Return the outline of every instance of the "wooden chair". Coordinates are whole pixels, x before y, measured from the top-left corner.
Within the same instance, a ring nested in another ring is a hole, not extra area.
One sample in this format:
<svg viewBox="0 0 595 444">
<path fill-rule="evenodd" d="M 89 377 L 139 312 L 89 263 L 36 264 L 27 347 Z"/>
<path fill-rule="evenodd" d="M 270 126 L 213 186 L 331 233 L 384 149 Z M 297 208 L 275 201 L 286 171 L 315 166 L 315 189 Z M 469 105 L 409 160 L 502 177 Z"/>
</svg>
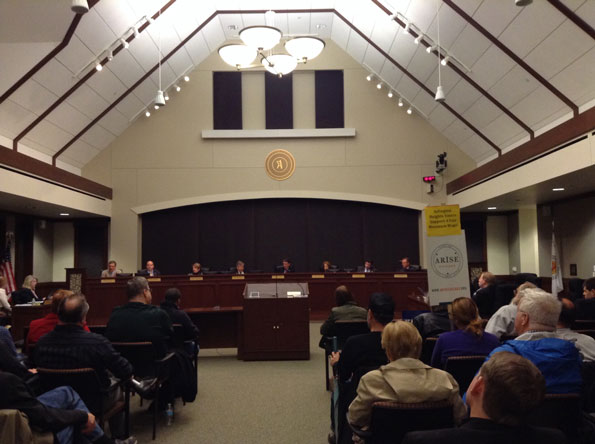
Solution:
<svg viewBox="0 0 595 444">
<path fill-rule="evenodd" d="M 420 359 L 423 362 L 428 365 L 431 365 L 431 360 L 432 356 L 438 337 L 427 337 L 422 344 L 422 349 Z"/>
<path fill-rule="evenodd" d="M 186 340 L 184 337 L 183 327 L 182 324 L 173 324 L 174 335 L 173 340 L 176 347 L 184 350 L 188 353 L 189 346 L 194 344 L 195 341 L 191 340 Z M 197 372 L 198 347 L 194 347 L 193 351 L 190 355 L 196 374 Z"/>
<path fill-rule="evenodd" d="M 125 387 L 125 381 L 119 381 L 108 388 L 102 388 L 97 372 L 92 368 L 60 369 L 50 369 L 37 367 L 42 393 L 58 387 L 65 386 L 70 386 L 77 392 L 91 413 L 95 415 L 97 419 L 97 423 L 103 428 L 104 422 L 118 413 L 124 411 L 125 417 L 125 434 L 129 437 L 129 392 Z M 112 405 L 107 405 L 107 401 L 119 387 L 124 394 L 124 400 L 117 399 Z"/>
<path fill-rule="evenodd" d="M 545 398 L 539 406 L 531 412 L 528 418 L 528 422 L 532 425 L 559 429 L 565 434 L 569 443 L 574 443 L 578 442 L 582 420 L 581 401 L 581 395 L 577 393 L 569 394 L 546 394 Z"/>
<path fill-rule="evenodd" d="M 366 444 L 400 444 L 406 433 L 412 431 L 429 430 L 453 427 L 453 405 L 447 401 L 414 403 L 378 402 L 373 403 L 371 422 L 369 430 L 363 431 L 355 427 L 351 426 L 353 432 L 360 437 L 365 440 Z"/>
<path fill-rule="evenodd" d="M 112 344 L 117 351 L 132 364 L 134 371 L 135 378 L 140 379 L 146 379 L 157 378 L 150 393 L 141 396 L 141 399 L 153 399 L 153 441 L 156 437 L 156 425 L 159 403 L 159 393 L 164 384 L 169 378 L 169 364 L 174 355 L 173 353 L 169 353 L 160 359 L 157 355 L 152 342 L 147 341 L 145 342 L 112 342 Z M 131 388 L 126 386 L 127 396 L 129 395 Z"/>
<path fill-rule="evenodd" d="M 469 355 L 467 356 L 454 356 L 448 358 L 444 366 L 444 370 L 452 375 L 458 383 L 461 396 L 463 396 L 477 372 L 485 361 L 486 357 L 485 355 Z"/>
<path fill-rule="evenodd" d="M 335 336 L 327 336 L 322 339 L 320 344 L 324 344 L 325 352 L 325 380 L 326 390 L 330 390 L 329 377 L 329 357 L 334 348 L 333 344 L 336 339 L 336 345 L 337 351 L 341 350 L 349 337 L 360 334 L 364 334 L 369 332 L 369 328 L 366 321 L 339 320 L 335 322 L 334 328 Z"/>
</svg>

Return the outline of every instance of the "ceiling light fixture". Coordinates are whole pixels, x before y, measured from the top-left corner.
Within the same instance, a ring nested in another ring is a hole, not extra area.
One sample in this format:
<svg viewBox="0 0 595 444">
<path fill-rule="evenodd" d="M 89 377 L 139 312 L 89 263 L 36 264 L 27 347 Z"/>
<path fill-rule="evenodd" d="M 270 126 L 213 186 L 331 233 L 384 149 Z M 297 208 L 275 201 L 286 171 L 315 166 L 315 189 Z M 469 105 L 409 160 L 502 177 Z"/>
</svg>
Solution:
<svg viewBox="0 0 595 444">
<path fill-rule="evenodd" d="M 438 53 L 438 84 L 435 96 L 435 101 L 439 102 L 441 103 L 445 101 L 445 96 L 444 91 L 441 84 L 441 66 L 440 53 Z M 437 29 L 438 43 L 438 47 L 440 47 L 440 20 L 439 15 L 440 7 L 440 3 L 438 3 L 437 16 Z"/>
<path fill-rule="evenodd" d="M 387 93 L 388 98 L 392 98 L 393 96 L 393 91 L 391 90 L 389 90 L 388 95 Z"/>
<path fill-rule="evenodd" d="M 162 88 L 162 72 L 161 68 L 162 58 L 162 51 L 161 26 L 159 26 L 158 52 L 158 73 L 159 89 L 157 92 L 155 100 L 155 108 L 157 109 L 160 107 L 165 106 L 165 100 Z M 161 11 L 159 11 L 160 16 Z"/>
<path fill-rule="evenodd" d="M 407 110 L 407 114 L 410 115 L 412 114 L 412 108 L 410 105 Z"/>
<path fill-rule="evenodd" d="M 563 191 L 566 189 L 562 187 L 558 187 L 560 188 L 553 188 L 552 191 L 556 192 Z"/>
<path fill-rule="evenodd" d="M 426 48 L 426 52 L 429 54 L 435 51 L 439 47 L 436 45 L 430 45 Z"/>
<path fill-rule="evenodd" d="M 124 49 L 128 49 L 130 45 L 129 44 L 127 40 L 123 38 L 122 38 L 119 40 Z"/>
<path fill-rule="evenodd" d="M 243 43 L 235 43 L 222 46 L 218 51 L 222 59 L 228 64 L 239 70 L 259 67 L 263 67 L 271 73 L 280 77 L 293 71 L 299 63 L 306 63 L 319 55 L 325 47 L 325 42 L 319 38 L 308 36 L 297 36 L 285 42 L 284 47 L 288 54 L 275 54 L 271 50 L 279 44 L 283 36 L 282 32 L 274 26 L 276 13 L 272 10 L 265 12 L 265 25 L 250 26 L 240 30 L 239 36 Z M 254 64 L 254 60 L 258 57 L 260 64 Z"/>
<path fill-rule="evenodd" d="M 528 5 L 532 3 L 532 0 L 515 0 L 515 5 L 521 7 L 527 6 Z"/>
<path fill-rule="evenodd" d="M 380 83 L 377 83 L 376 87 L 377 89 L 381 89 L 382 87 L 382 82 L 378 82 Z"/>
<path fill-rule="evenodd" d="M 112 61 L 114 57 L 113 52 L 113 51 L 111 48 L 108 52 L 107 57 L 108 61 Z"/>
<path fill-rule="evenodd" d="M 150 117 L 151 115 L 150 111 L 148 110 L 146 110 L 145 115 L 146 117 Z"/>
<path fill-rule="evenodd" d="M 134 26 L 133 29 L 133 33 L 135 38 L 139 38 L 139 34 L 140 35 L 138 26 Z"/>
<path fill-rule="evenodd" d="M 445 66 L 449 63 L 450 59 L 450 56 L 446 55 L 448 56 L 444 57 L 441 61 L 441 65 L 443 66 Z"/>
<path fill-rule="evenodd" d="M 102 71 L 103 67 L 100 61 L 97 61 L 95 67 L 95 68 L 98 72 Z"/>
<path fill-rule="evenodd" d="M 370 82 L 373 78 L 373 75 L 372 74 L 368 74 L 366 77 L 366 80 Z"/>
<path fill-rule="evenodd" d="M 146 16 L 146 18 L 145 16 L 146 20 L 149 24 L 150 25 L 154 23 L 154 19 L 150 16 Z"/>
<path fill-rule="evenodd" d="M 491 210 L 495 210 L 498 208 L 494 206 L 495 207 L 489 207 L 486 209 Z"/>
<path fill-rule="evenodd" d="M 414 43 L 418 46 L 422 39 L 423 38 L 421 34 L 419 34 L 414 40 Z"/>
<path fill-rule="evenodd" d="M 180 92 L 181 88 L 179 85 L 175 84 L 174 83 L 174 87 L 176 91 L 176 92 Z"/>
<path fill-rule="evenodd" d="M 170 99 L 170 98 L 167 92 L 166 93 L 165 91 L 164 96 L 165 101 L 169 101 Z"/>
<path fill-rule="evenodd" d="M 87 1 L 85 0 L 72 0 L 71 5 L 71 10 L 77 14 L 83 14 L 88 12 L 89 10 L 89 6 Z"/>
<path fill-rule="evenodd" d="M 188 75 L 185 75 L 183 78 L 185 82 L 189 82 L 190 79 Z"/>
<path fill-rule="evenodd" d="M 403 107 L 404 104 L 402 98 L 399 98 L 398 102 L 398 106 L 401 107 Z"/>
<path fill-rule="evenodd" d="M 411 28 L 410 23 L 407 22 L 405 27 L 404 29 L 404 33 L 409 34 L 410 34 L 410 30 Z"/>
<path fill-rule="evenodd" d="M 63 212 L 58 214 L 61 216 L 70 216 L 70 213 Z"/>
</svg>

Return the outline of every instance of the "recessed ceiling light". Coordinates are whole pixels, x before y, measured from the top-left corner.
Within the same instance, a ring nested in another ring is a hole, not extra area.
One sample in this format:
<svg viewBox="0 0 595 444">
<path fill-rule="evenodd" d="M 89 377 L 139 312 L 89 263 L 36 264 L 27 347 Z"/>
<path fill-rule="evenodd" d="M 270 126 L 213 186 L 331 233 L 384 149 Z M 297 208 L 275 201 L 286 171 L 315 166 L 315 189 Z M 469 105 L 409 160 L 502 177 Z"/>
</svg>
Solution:
<svg viewBox="0 0 595 444">
<path fill-rule="evenodd" d="M 560 188 L 553 188 L 552 191 L 563 191 L 566 189 L 562 187 L 558 187 Z"/>
<path fill-rule="evenodd" d="M 316 24 L 316 28 L 319 29 L 324 29 L 328 26 L 326 24 L 322 23 L 318 24 Z"/>
<path fill-rule="evenodd" d="M 63 216 L 70 216 L 70 213 L 61 213 L 58 215 Z"/>
<path fill-rule="evenodd" d="M 488 207 L 488 210 L 495 210 L 498 208 L 496 207 Z"/>
<path fill-rule="evenodd" d="M 231 24 L 233 25 L 228 25 L 228 30 L 237 30 L 238 26 L 237 28 L 237 25 Z"/>
</svg>

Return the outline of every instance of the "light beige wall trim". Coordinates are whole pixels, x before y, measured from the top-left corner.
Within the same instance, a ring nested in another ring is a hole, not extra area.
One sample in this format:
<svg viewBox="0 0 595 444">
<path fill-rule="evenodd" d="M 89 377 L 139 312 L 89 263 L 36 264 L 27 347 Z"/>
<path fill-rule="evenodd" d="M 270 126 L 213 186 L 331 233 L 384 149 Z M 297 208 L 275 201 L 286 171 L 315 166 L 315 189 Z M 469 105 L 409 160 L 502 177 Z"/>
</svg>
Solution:
<svg viewBox="0 0 595 444">
<path fill-rule="evenodd" d="M 139 214 L 184 206 L 207 203 L 240 200 L 275 198 L 309 198 L 343 200 L 361 202 L 384 204 L 388 205 L 408 208 L 418 210 L 422 210 L 426 205 L 422 203 L 409 201 L 400 199 L 393 199 L 383 196 L 377 196 L 361 194 L 351 194 L 343 193 L 323 192 L 307 190 L 301 191 L 278 190 L 274 191 L 250 192 L 206 195 L 160 202 L 133 207 L 131 209 L 134 213 Z"/>
<path fill-rule="evenodd" d="M 340 137 L 355 137 L 356 133 L 355 128 L 329 128 L 327 129 L 287 129 L 267 130 L 263 129 L 253 130 L 202 130 L 202 139 L 239 139 L 262 138 L 317 138 Z"/>
</svg>

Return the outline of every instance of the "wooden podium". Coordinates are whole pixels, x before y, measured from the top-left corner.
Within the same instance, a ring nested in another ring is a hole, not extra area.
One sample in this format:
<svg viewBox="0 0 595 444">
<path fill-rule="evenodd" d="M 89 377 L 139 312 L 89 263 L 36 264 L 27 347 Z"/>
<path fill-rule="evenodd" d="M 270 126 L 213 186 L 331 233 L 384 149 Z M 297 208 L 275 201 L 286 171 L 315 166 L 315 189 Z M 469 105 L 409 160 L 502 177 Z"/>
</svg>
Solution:
<svg viewBox="0 0 595 444">
<path fill-rule="evenodd" d="M 243 350 L 240 357 L 245 360 L 263 360 L 310 359 L 309 342 L 309 305 L 308 296 L 291 297 L 270 295 L 264 295 L 261 291 L 259 297 L 251 297 L 247 290 L 243 303 Z"/>
</svg>

